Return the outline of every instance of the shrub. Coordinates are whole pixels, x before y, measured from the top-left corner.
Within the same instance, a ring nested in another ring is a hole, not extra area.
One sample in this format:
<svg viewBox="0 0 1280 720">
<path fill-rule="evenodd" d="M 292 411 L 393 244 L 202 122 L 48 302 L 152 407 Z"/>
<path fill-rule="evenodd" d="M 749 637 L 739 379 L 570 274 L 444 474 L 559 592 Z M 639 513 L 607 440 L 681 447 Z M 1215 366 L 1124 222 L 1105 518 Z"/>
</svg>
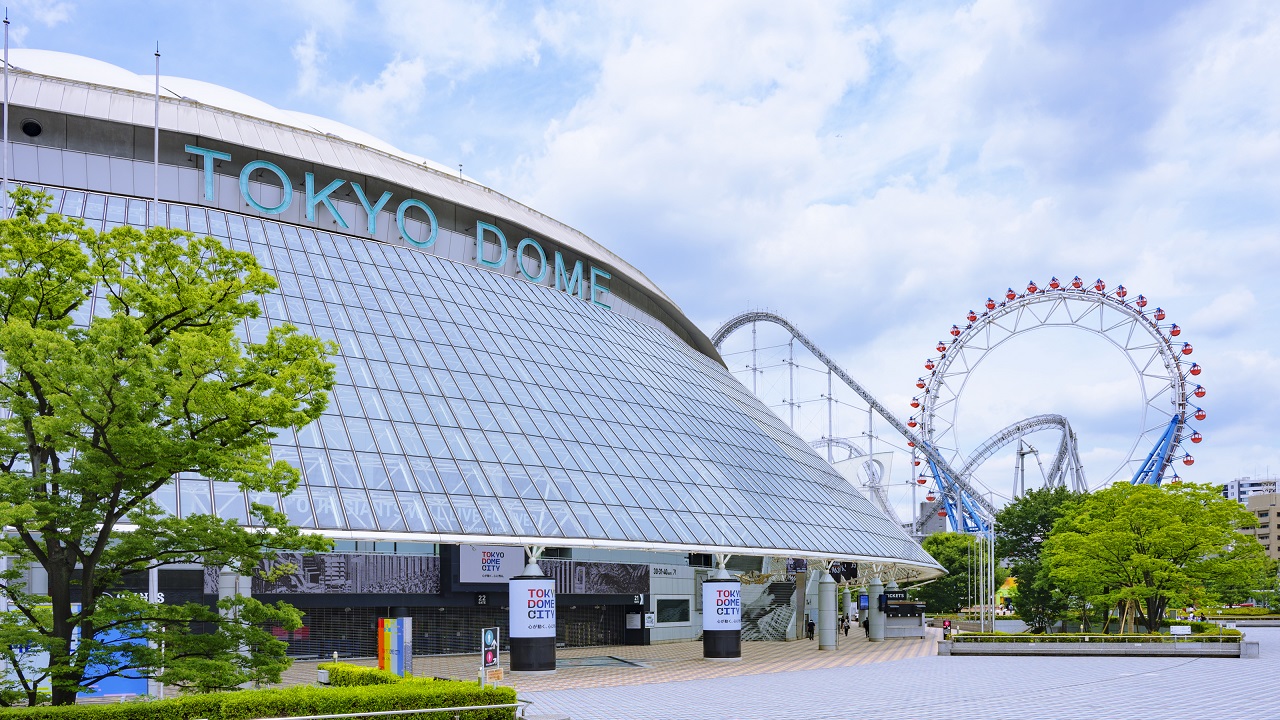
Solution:
<svg viewBox="0 0 1280 720">
<path fill-rule="evenodd" d="M 301 715 L 321 715 L 425 708 L 515 703 L 515 689 L 486 687 L 464 682 L 423 680 L 403 682 L 391 685 L 326 688 L 304 686 L 282 689 L 228 694 L 222 706 L 220 720 L 251 720 L 255 718 Z M 464 712 L 460 716 L 472 720 L 509 720 L 514 717 L 513 709 Z M 453 717 L 452 713 L 416 715 L 423 720 L 440 720 Z"/>
<path fill-rule="evenodd" d="M 261 718 L 480 705 L 509 704 L 516 702 L 515 689 L 502 687 L 484 687 L 466 682 L 409 679 L 392 685 L 317 688 L 313 686 L 300 686 L 284 689 L 249 690 L 188 696 L 162 701 L 0 709 L 0 720 L 221 720 L 249 720 Z M 460 717 L 469 720 L 510 720 L 515 717 L 513 708 L 459 713 Z M 412 716 L 414 720 L 451 720 L 455 713 L 425 713 Z"/>
<path fill-rule="evenodd" d="M 392 672 L 372 667 L 355 665 L 350 663 L 331 662 L 318 664 L 318 669 L 329 671 L 329 684 L 338 687 L 343 687 L 394 684 L 405 680 Z"/>
</svg>

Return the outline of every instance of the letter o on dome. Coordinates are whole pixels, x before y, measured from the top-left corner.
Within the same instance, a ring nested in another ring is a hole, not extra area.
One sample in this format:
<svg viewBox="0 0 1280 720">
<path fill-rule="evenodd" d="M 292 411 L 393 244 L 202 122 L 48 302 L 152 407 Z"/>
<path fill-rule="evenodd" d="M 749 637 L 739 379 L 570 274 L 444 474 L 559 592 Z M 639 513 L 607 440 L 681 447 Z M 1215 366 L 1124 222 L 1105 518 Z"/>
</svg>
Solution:
<svg viewBox="0 0 1280 720">
<path fill-rule="evenodd" d="M 262 160 L 255 160 L 245 165 L 241 172 L 239 181 L 241 194 L 246 203 L 258 211 L 268 214 L 279 214 L 284 212 L 292 202 L 293 191 L 289 177 L 281 168 L 270 162 Z M 283 189 L 283 197 L 281 203 L 273 207 L 266 207 L 253 198 L 249 191 L 249 179 L 252 172 L 258 169 L 263 169 L 273 172 L 279 179 Z"/>
<path fill-rule="evenodd" d="M 548 270 L 547 258 L 543 249 L 537 241 L 531 238 L 524 238 L 518 244 L 516 250 L 517 265 L 522 275 L 528 280 L 535 283 L 540 283 L 546 278 Z M 526 247 L 531 247 L 535 250 L 539 263 L 540 272 L 535 276 L 527 271 L 525 265 L 526 257 L 524 253 Z"/>
<path fill-rule="evenodd" d="M 398 207 L 396 214 L 396 220 L 401 238 L 414 246 L 424 248 L 432 246 L 436 239 L 438 232 L 438 223 L 435 215 L 431 208 L 423 202 L 412 197 L 403 201 Z M 406 227 L 406 211 L 411 207 L 418 207 L 426 213 L 430 226 L 429 236 L 424 240 L 417 240 L 411 237 Z"/>
</svg>

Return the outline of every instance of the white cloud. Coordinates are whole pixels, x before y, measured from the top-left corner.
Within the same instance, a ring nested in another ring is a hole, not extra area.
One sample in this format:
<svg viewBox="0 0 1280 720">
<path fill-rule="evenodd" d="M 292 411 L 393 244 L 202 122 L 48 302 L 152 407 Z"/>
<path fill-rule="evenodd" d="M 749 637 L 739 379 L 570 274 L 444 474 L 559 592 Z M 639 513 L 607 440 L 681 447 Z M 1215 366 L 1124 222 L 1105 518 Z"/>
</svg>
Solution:
<svg viewBox="0 0 1280 720">
<path fill-rule="evenodd" d="M 709 329 L 736 310 L 764 305 L 780 310 L 850 363 L 859 379 L 903 408 L 929 346 L 970 308 L 1007 287 L 1077 274 L 1127 286 L 1166 308 L 1225 391 L 1251 372 L 1231 350 L 1243 342 L 1272 360 L 1275 319 L 1258 317 L 1258 308 L 1278 305 L 1269 272 L 1280 264 L 1276 208 L 1280 130 L 1280 22 L 1271 6 L 1255 3 L 1217 3 L 1129 18 L 1120 7 L 1107 37 L 1091 37 L 1083 22 L 1071 23 L 1072 6 L 980 1 L 955 10 L 895 8 L 885 16 L 817 7 L 700 4 L 673 18 L 667 5 L 604 12 L 596 83 L 568 114 L 548 122 L 544 145 L 515 165 L 507 190 L 588 232 L 636 263 Z M 1057 397 L 1100 442 L 1131 442 L 1107 428 L 1122 393 L 1119 382 L 1085 378 L 1054 389 Z M 1232 430 L 1197 448 L 1197 478 L 1217 480 L 1234 472 L 1221 459 L 1254 441 Z M 1237 405 L 1232 395 L 1215 390 L 1213 418 L 1275 416 L 1277 399 Z M 1012 408 L 993 387 L 984 401 L 996 426 Z M 562 43 L 567 31 L 547 22 L 547 44 Z M 1126 448 L 1089 451 L 1097 465 Z M 1074 362 L 1108 365 L 1117 358 L 1070 356 Z"/>
<path fill-rule="evenodd" d="M 69 20 L 75 12 L 73 3 L 62 0 L 15 0 L 6 9 L 6 17 L 10 18 L 10 37 L 13 44 L 22 46 L 32 23 L 40 24 L 48 28 L 55 27 Z"/>
</svg>

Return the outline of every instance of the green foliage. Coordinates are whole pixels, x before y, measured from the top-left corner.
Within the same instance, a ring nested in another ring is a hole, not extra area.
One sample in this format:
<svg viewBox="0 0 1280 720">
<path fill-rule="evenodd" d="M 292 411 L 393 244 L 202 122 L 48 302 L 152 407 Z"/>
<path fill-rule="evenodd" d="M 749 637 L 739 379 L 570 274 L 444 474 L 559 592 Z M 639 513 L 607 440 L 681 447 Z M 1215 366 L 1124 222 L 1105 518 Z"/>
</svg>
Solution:
<svg viewBox="0 0 1280 720">
<path fill-rule="evenodd" d="M 152 496 L 180 473 L 233 483 L 248 491 L 288 494 L 299 483 L 296 469 L 270 459 L 269 443 L 278 428 L 304 426 L 322 413 L 335 375 L 325 356 L 337 347 L 282 325 L 251 344 L 239 341 L 235 330 L 260 312 L 256 297 L 277 287 L 251 254 L 229 249 L 216 239 L 174 230 L 119 227 L 102 234 L 48 211 L 48 197 L 21 187 L 13 193 L 16 217 L 0 221 L 0 361 L 0 505 L 0 525 L 11 530 L 0 539 L 0 553 L 14 560 L 0 578 L 15 614 L 6 625 L 5 646 L 30 643 L 48 650 L 54 704 L 73 703 L 77 690 L 124 670 L 156 676 L 193 691 L 226 688 L 251 680 L 275 681 L 287 663 L 282 646 L 257 625 L 295 622 L 289 609 L 241 599 L 213 614 L 197 606 L 156 606 L 118 591 L 125 576 L 172 563 L 204 563 L 248 574 L 278 549 L 319 550 L 329 546 L 324 538 L 300 533 L 280 511 L 254 503 L 250 529 L 212 515 L 168 516 Z M 29 594 L 19 580 L 32 564 L 48 572 L 48 595 Z M 107 631 L 137 643 L 111 646 L 102 641 Z M 189 632 L 194 622 L 207 623 L 205 636 Z M 106 664 L 105 674 L 86 674 L 86 668 Z M 146 647 L 147 641 L 165 642 L 163 652 Z M 17 684 L 28 692 L 34 687 L 25 675 Z M 71 648 L 72 629 L 79 628 L 80 642 Z"/>
<path fill-rule="evenodd" d="M 1275 616 L 1275 611 L 1266 607 L 1239 607 L 1237 608 L 1217 608 L 1206 611 L 1206 615 L 1229 617 L 1256 617 Z"/>
<path fill-rule="evenodd" d="M 977 602 L 977 598 L 970 597 L 970 586 L 982 571 L 978 558 L 978 542 L 973 535 L 950 532 L 934 533 L 924 539 L 921 546 L 948 571 L 947 575 L 910 591 L 913 597 L 926 603 L 926 609 L 930 614 L 955 612 L 968 605 Z M 1008 573 L 1004 568 L 996 566 L 997 586 L 1006 578 Z"/>
<path fill-rule="evenodd" d="M 255 718 L 382 711 L 442 707 L 513 704 L 517 694 L 513 688 L 481 687 L 474 683 L 453 681 L 415 680 L 398 684 L 367 687 L 323 688 L 301 686 L 285 689 L 249 690 L 228 693 L 193 695 L 162 701 L 13 708 L 0 711 L 0 720 L 249 720 Z M 472 720 L 510 720 L 515 716 L 512 709 L 461 712 L 460 717 Z M 426 713 L 413 716 L 433 720 L 452 719 L 454 713 Z"/>
<path fill-rule="evenodd" d="M 1052 581 L 1061 589 L 1100 608 L 1114 608 L 1129 600 L 1137 604 L 1137 621 L 1146 626 L 1159 626 L 1168 608 L 1190 604 L 1203 605 L 1225 587 L 1249 587 L 1265 583 L 1276 570 L 1257 540 L 1239 533 L 1238 529 L 1254 525 L 1255 517 L 1236 502 L 1223 498 L 1217 488 L 1186 483 L 1159 487 L 1121 483 L 1083 498 L 1060 519 L 1044 547 L 1044 558 Z"/>
<path fill-rule="evenodd" d="M 369 712 L 434 707 L 453 707 L 515 703 L 515 689 L 502 687 L 481 687 L 477 684 L 452 681 L 421 680 L 387 685 L 337 688 L 319 688 L 304 686 L 283 689 L 227 694 L 223 703 L 219 720 L 249 720 L 253 718 Z M 513 710 L 471 711 L 460 716 L 476 720 L 497 720 L 514 718 Z M 452 714 L 426 714 L 425 717 L 435 719 L 452 718 Z"/>
<path fill-rule="evenodd" d="M 318 669 L 329 671 L 329 683 L 334 686 L 344 687 L 349 686 L 361 686 L 391 684 L 402 682 L 407 680 L 392 672 L 376 668 L 356 665 L 350 663 L 330 662 L 318 664 Z"/>
<path fill-rule="evenodd" d="M 1052 584 L 1041 558 L 1043 543 L 1050 535 L 1055 524 L 1080 498 L 1065 487 L 1029 491 L 999 511 L 996 516 L 996 553 L 1010 564 L 1011 574 L 1017 578 L 1017 586 L 1012 595 L 1013 605 L 1026 622 L 1037 632 L 1043 632 L 1063 617 L 1068 609 L 1068 598 Z"/>
</svg>

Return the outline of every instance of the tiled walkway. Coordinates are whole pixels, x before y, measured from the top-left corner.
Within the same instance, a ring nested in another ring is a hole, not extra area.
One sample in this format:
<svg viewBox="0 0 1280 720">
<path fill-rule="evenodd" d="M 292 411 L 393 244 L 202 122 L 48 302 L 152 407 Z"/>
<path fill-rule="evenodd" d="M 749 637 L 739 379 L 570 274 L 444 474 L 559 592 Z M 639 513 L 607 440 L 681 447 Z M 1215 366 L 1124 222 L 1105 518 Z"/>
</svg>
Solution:
<svg viewBox="0 0 1280 720">
<path fill-rule="evenodd" d="M 738 662 L 703 661 L 699 642 L 647 646 L 562 649 L 557 655 L 563 666 L 552 676 L 508 676 L 506 684 L 516 687 L 522 700 L 534 701 L 528 714 L 556 714 L 578 720 L 808 720 L 868 718 L 971 720 L 1099 719 L 1140 717 L 1149 720 L 1280 718 L 1280 695 L 1274 685 L 1280 674 L 1280 628 L 1248 628 L 1248 637 L 1261 643 L 1260 659 L 1017 657 L 938 657 L 935 635 L 926 640 L 893 640 L 873 644 L 851 634 L 836 651 L 818 651 L 816 641 L 743 643 L 744 659 Z M 478 654 L 416 659 L 416 674 L 473 679 L 478 669 Z M 315 682 L 315 662 L 297 663 L 287 676 L 290 683 Z"/>
<path fill-rule="evenodd" d="M 684 642 L 645 646 L 619 646 L 561 649 L 556 656 L 562 665 L 553 675 L 508 675 L 502 684 L 514 687 L 521 693 L 557 690 L 637 685 L 846 667 L 936 654 L 936 634 L 928 639 L 894 639 L 872 644 L 856 632 L 847 637 L 842 636 L 837 650 L 819 651 L 817 641 L 771 642 L 743 642 L 743 658 L 739 661 L 710 661 L 702 659 L 702 642 Z M 415 658 L 415 676 L 475 679 L 479 669 L 479 652 L 470 655 Z M 285 684 L 315 682 L 317 662 L 298 662 L 286 673 Z M 609 662 L 601 666 L 580 666 L 575 662 Z M 505 652 L 501 661 L 504 669 L 510 666 Z M 363 660 L 360 664 L 373 665 L 373 660 Z M 610 662 L 609 657 L 625 662 Z"/>
</svg>

